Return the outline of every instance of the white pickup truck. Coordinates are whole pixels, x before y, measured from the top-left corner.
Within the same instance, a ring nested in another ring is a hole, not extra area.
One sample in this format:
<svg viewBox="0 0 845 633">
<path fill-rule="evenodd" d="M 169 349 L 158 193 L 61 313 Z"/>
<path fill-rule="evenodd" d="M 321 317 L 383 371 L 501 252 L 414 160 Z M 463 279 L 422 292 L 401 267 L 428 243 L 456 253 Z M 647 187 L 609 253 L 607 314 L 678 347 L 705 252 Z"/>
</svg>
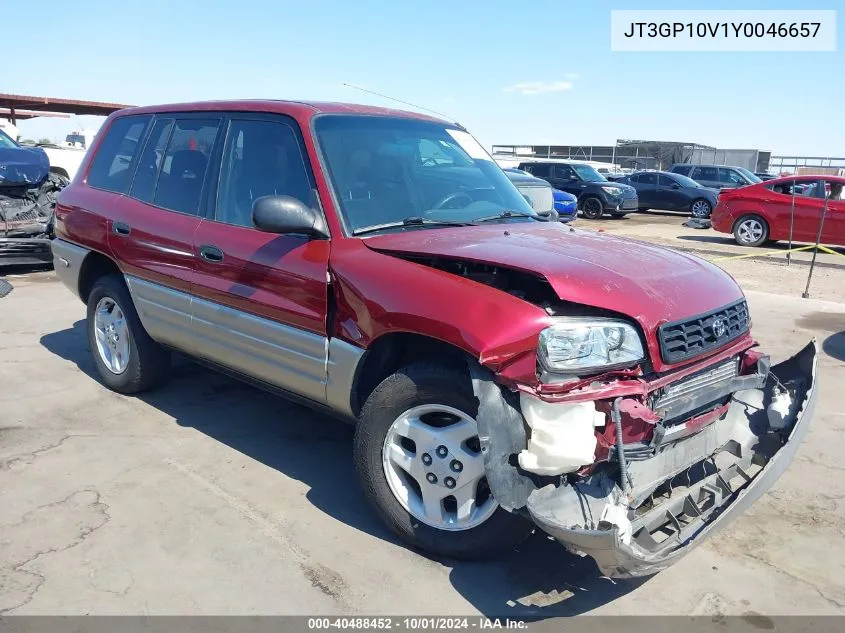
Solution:
<svg viewBox="0 0 845 633">
<path fill-rule="evenodd" d="M 67 135 L 64 143 L 55 145 L 41 145 L 48 157 L 50 164 L 50 171 L 62 175 L 69 179 L 73 179 L 88 149 L 92 144 L 97 131 L 83 130 L 73 132 Z"/>
<path fill-rule="evenodd" d="M 66 135 L 64 142 L 59 144 L 38 144 L 48 156 L 50 167 L 50 171 L 65 177 L 70 180 L 74 177 L 84 157 L 88 147 L 92 144 L 97 131 L 83 130 L 72 132 Z M 20 141 L 18 129 L 12 124 L 5 120 L 0 120 L 0 128 L 13 139 Z"/>
</svg>

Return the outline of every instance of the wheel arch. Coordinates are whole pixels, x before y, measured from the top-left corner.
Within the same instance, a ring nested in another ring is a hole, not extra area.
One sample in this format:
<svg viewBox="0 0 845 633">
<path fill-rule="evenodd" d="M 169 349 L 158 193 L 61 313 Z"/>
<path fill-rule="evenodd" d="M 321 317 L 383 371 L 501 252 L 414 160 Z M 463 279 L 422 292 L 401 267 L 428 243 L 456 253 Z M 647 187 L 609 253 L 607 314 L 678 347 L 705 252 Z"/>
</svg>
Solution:
<svg viewBox="0 0 845 633">
<path fill-rule="evenodd" d="M 414 362 L 427 361 L 445 362 L 465 372 L 469 382 L 470 378 L 467 361 L 474 359 L 470 353 L 452 344 L 427 335 L 401 331 L 384 333 L 371 342 L 358 364 L 352 386 L 351 403 L 353 412 L 357 418 L 366 399 L 381 382 L 400 368 Z"/>
<path fill-rule="evenodd" d="M 98 279 L 104 276 L 112 274 L 122 275 L 121 271 L 115 262 L 111 258 L 96 251 L 91 251 L 84 259 L 81 265 L 78 283 L 78 289 L 79 295 L 83 303 L 87 303 L 91 290 Z"/>
</svg>

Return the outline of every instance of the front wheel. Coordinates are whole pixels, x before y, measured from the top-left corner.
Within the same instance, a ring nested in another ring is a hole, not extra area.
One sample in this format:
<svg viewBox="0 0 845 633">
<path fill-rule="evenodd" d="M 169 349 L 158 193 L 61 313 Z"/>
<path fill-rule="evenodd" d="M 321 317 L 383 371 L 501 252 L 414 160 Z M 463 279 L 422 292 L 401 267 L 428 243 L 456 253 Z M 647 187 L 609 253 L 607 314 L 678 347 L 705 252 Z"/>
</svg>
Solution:
<svg viewBox="0 0 845 633">
<path fill-rule="evenodd" d="M 583 200 L 581 208 L 584 216 L 589 219 L 600 219 L 602 216 L 604 211 L 602 202 L 599 198 L 593 197 L 589 197 Z"/>
<path fill-rule="evenodd" d="M 707 200 L 701 199 L 697 199 L 692 202 L 690 208 L 690 212 L 693 218 L 705 219 L 710 217 L 712 209 L 711 205 Z"/>
<path fill-rule="evenodd" d="M 475 419 L 477 405 L 467 375 L 450 366 L 422 363 L 406 367 L 385 379 L 367 399 L 362 410 L 354 441 L 356 467 L 368 499 L 391 530 L 411 545 L 433 554 L 463 559 L 482 558 L 512 547 L 524 539 L 532 529 L 527 520 L 501 509 L 489 490 Z"/>
<path fill-rule="evenodd" d="M 768 239 L 769 231 L 768 225 L 764 219 L 756 215 L 748 215 L 740 218 L 736 223 L 733 231 L 736 242 L 743 246 L 758 246 L 764 243 Z"/>
</svg>

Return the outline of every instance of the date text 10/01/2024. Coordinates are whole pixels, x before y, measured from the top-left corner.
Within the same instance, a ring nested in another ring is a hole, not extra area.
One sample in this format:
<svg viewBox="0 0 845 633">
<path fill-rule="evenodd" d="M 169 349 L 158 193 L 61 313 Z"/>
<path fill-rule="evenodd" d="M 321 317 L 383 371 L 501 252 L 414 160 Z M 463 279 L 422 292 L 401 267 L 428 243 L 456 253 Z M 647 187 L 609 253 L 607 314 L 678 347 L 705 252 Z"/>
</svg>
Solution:
<svg viewBox="0 0 845 633">
<path fill-rule="evenodd" d="M 482 616 L 478 617 L 404 617 L 400 618 L 382 617 L 316 617 L 308 618 L 308 630 L 348 629 L 355 630 L 462 630 L 476 629 L 480 630 L 495 629 L 511 629 L 522 630 L 528 627 L 526 621 L 507 618 L 489 618 Z"/>
<path fill-rule="evenodd" d="M 625 38 L 690 37 L 697 37 L 701 38 L 710 37 L 761 38 L 765 37 L 782 38 L 812 38 L 817 36 L 821 22 L 783 23 L 742 22 L 734 23 L 723 22 L 719 23 L 700 22 L 696 23 L 668 22 L 630 22 L 629 27 L 623 34 Z"/>
</svg>

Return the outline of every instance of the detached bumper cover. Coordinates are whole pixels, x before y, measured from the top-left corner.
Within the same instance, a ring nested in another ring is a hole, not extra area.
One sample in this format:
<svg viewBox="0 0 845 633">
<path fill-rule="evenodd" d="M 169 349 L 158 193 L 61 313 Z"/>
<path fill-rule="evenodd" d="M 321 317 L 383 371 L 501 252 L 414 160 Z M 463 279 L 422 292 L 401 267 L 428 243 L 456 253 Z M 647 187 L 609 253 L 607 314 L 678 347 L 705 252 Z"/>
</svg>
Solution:
<svg viewBox="0 0 845 633">
<path fill-rule="evenodd" d="M 0 266 L 11 265 L 28 265 L 47 264 L 53 262 L 53 256 L 51 250 L 51 240 L 47 238 L 6 238 L 0 237 Z"/>
<path fill-rule="evenodd" d="M 527 501 L 527 509 L 534 522 L 573 552 L 593 557 L 602 573 L 610 577 L 621 578 L 651 575 L 671 565 L 711 534 L 743 512 L 773 485 L 790 464 L 808 429 L 815 405 L 817 390 L 817 344 L 814 340 L 797 355 L 773 367 L 770 372 L 793 394 L 793 401 L 784 427 L 778 430 L 769 428 L 767 409 L 775 379 L 770 379 L 762 389 L 748 389 L 736 392 L 725 415 L 696 434 L 671 444 L 652 458 L 627 464 L 631 485 L 626 496 L 613 478 L 605 474 L 594 475 L 574 485 L 548 486 L 533 491 Z M 620 509 L 627 519 L 614 521 L 620 512 L 605 512 Z"/>
</svg>

